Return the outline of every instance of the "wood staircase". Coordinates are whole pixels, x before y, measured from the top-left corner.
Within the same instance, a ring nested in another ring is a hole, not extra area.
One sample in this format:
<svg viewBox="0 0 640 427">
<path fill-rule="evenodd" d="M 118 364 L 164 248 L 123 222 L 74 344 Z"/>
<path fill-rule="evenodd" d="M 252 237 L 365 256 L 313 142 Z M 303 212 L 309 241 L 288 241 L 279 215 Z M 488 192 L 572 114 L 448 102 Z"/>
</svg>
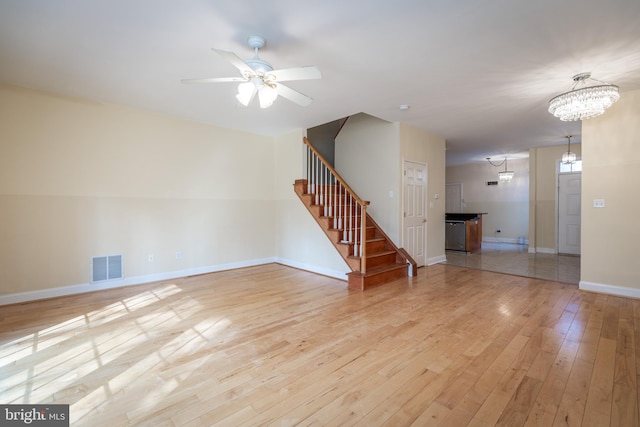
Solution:
<svg viewBox="0 0 640 427">
<path fill-rule="evenodd" d="M 295 180 L 294 191 L 320 226 L 352 271 L 347 274 L 349 289 L 364 290 L 373 286 L 384 284 L 409 275 L 417 275 L 417 265 L 407 252 L 396 246 L 373 219 L 366 212 L 366 207 L 369 203 L 359 199 L 337 173 L 308 142 L 305 137 L 304 141 L 308 148 L 308 159 L 312 159 L 312 165 L 307 172 L 308 179 Z"/>
</svg>

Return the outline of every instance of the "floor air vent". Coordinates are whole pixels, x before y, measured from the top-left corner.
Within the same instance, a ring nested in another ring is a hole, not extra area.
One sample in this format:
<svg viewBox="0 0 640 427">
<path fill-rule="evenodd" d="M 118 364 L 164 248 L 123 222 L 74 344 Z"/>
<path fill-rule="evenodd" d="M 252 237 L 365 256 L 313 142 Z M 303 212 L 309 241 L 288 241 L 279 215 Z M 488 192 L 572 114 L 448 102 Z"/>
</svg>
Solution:
<svg viewBox="0 0 640 427">
<path fill-rule="evenodd" d="M 92 283 L 108 280 L 119 279 L 123 279 L 122 255 L 113 255 L 109 256 L 92 257 Z"/>
</svg>

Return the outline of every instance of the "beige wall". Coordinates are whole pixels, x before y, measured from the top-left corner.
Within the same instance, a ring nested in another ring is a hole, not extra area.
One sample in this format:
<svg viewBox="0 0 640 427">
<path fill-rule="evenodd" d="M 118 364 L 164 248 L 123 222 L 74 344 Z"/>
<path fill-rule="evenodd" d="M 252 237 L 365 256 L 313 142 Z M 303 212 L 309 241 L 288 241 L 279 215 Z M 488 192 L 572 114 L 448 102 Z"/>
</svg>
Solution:
<svg viewBox="0 0 640 427">
<path fill-rule="evenodd" d="M 127 108 L 56 96 L 39 92 L 4 86 L 0 88 L 0 204 L 0 281 L 2 294 L 18 293 L 88 283 L 90 279 L 90 260 L 92 256 L 123 254 L 124 277 L 152 276 L 171 271 L 188 271 L 209 266 L 259 260 L 274 256 L 274 181 L 263 179 L 274 175 L 274 142 L 271 138 L 221 129 Z M 243 165 L 230 160 L 244 157 Z M 176 260 L 178 250 L 183 257 Z M 153 263 L 147 259 L 153 253 Z"/>
<path fill-rule="evenodd" d="M 531 172 L 529 197 L 530 201 L 529 212 L 529 252 L 557 253 L 557 196 L 559 164 L 563 154 L 567 149 L 566 145 L 536 148 L 530 149 L 529 167 Z M 581 159 L 582 153 L 582 144 L 571 144 L 571 150 Z"/>
<path fill-rule="evenodd" d="M 403 160 L 409 160 L 427 164 L 428 181 L 427 202 L 433 202 L 433 208 L 427 207 L 427 264 L 444 261 L 444 198 L 445 140 L 405 124 L 388 122 L 365 114 L 360 114 L 349 118 L 336 140 L 336 152 L 335 161 L 337 170 L 361 197 L 371 202 L 368 211 L 398 247 L 403 247 L 402 236 L 402 210 Z M 435 194 L 439 194 L 441 199 L 435 200 Z"/>
<path fill-rule="evenodd" d="M 487 162 L 479 164 L 472 164 L 447 167 L 446 172 L 446 183 L 462 183 L 463 189 L 463 212 L 485 212 L 488 214 L 483 217 L 483 241 L 499 241 L 509 243 L 518 243 L 520 237 L 528 238 L 529 230 L 529 159 L 509 159 L 507 168 L 514 171 L 515 175 L 511 182 L 504 183 L 500 182 L 496 185 L 488 186 L 487 181 L 498 181 L 498 171 L 504 170 L 504 166 L 495 167 Z M 495 160 L 500 163 L 500 158 Z M 500 234 L 496 231 L 500 229 Z"/>
<path fill-rule="evenodd" d="M 360 197 L 371 202 L 367 211 L 382 228 L 395 244 L 401 246 L 399 230 L 399 202 L 401 193 L 400 182 L 398 181 L 400 152 L 399 145 L 399 129 L 398 124 L 389 122 L 364 114 L 358 114 L 349 118 L 336 139 L 335 160 L 335 168 Z"/>
<path fill-rule="evenodd" d="M 445 207 L 445 139 L 408 125 L 400 123 L 400 163 L 399 170 L 400 194 L 402 194 L 402 186 L 403 178 L 402 174 L 404 161 L 412 161 L 427 164 L 427 186 L 428 184 L 426 199 L 427 233 L 427 264 L 445 261 L 445 229 L 444 225 Z M 400 201 L 399 212 L 399 224 L 403 223 L 402 201 Z"/>
<path fill-rule="evenodd" d="M 294 180 L 303 178 L 303 152 L 302 131 L 296 131 L 276 138 L 275 155 L 275 176 L 274 180 L 275 196 L 275 242 L 278 260 L 285 264 L 346 280 L 346 273 L 351 271 L 324 233 L 294 192 L 293 187 Z"/>
<path fill-rule="evenodd" d="M 620 100 L 601 116 L 583 122 L 582 145 L 583 166 L 582 183 L 582 203 L 581 288 L 640 297 L 640 251 L 637 246 L 640 241 L 640 226 L 635 216 L 640 210 L 640 109 L 640 91 L 622 92 Z M 605 208 L 593 208 L 593 199 L 604 199 Z"/>
<path fill-rule="evenodd" d="M 7 86 L 0 87 L 0 300 L 11 302 L 7 295 L 20 295 L 14 301 L 84 291 L 261 263 L 277 261 L 343 277 L 348 269 L 336 253 L 321 250 L 329 244 L 293 192 L 293 179 L 302 177 L 302 132 L 275 138 L 224 129 L 124 107 L 102 104 Z M 123 254 L 124 280 L 90 284 L 91 256 Z M 302 244 L 291 236 L 301 235 L 308 225 L 312 227 Z"/>
</svg>

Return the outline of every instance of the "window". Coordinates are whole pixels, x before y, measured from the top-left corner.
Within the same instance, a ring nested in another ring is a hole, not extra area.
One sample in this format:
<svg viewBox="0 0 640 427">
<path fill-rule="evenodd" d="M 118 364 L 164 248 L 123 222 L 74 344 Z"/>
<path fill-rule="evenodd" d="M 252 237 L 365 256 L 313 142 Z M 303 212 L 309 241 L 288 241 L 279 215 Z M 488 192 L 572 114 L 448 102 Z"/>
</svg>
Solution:
<svg viewBox="0 0 640 427">
<path fill-rule="evenodd" d="M 560 173 L 582 172 L 582 160 L 577 160 L 573 163 L 567 164 L 560 162 L 559 174 Z"/>
</svg>

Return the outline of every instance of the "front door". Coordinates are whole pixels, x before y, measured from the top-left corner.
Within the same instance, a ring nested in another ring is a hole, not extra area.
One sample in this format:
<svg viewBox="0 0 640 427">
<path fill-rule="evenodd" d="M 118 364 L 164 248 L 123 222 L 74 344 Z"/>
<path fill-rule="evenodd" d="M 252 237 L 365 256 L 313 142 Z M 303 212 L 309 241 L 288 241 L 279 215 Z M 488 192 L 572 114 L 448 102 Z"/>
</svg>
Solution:
<svg viewBox="0 0 640 427">
<path fill-rule="evenodd" d="M 581 212 L 581 173 L 564 173 L 558 175 L 558 252 L 564 254 L 580 254 Z"/>
<path fill-rule="evenodd" d="M 403 247 L 416 262 L 418 267 L 426 265 L 426 236 L 427 232 L 426 221 L 425 197 L 427 186 L 427 165 L 409 161 L 404 161 L 403 170 L 404 177 L 403 184 Z"/>
</svg>

